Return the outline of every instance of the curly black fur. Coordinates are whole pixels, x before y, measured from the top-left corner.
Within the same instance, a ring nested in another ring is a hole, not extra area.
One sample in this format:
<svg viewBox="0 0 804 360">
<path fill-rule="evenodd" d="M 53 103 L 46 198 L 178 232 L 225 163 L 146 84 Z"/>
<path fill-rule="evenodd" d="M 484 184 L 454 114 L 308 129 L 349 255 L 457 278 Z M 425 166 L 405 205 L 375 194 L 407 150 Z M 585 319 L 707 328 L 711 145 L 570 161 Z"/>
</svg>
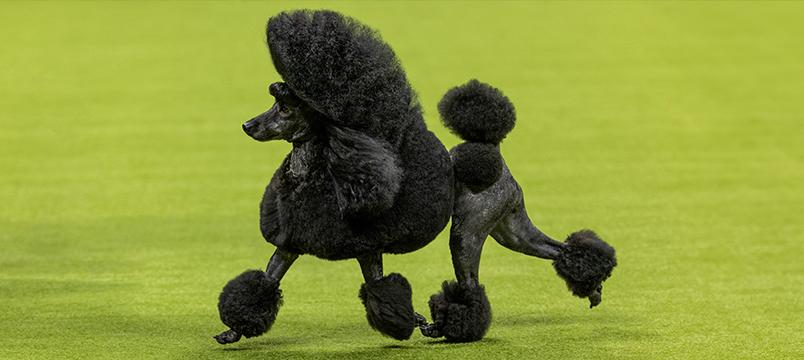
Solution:
<svg viewBox="0 0 804 360">
<path fill-rule="evenodd" d="M 346 259 L 369 253 L 404 253 L 416 250 L 431 242 L 446 225 L 451 214 L 453 177 L 449 155 L 443 145 L 426 127 L 415 95 L 395 54 L 376 32 L 353 19 L 332 11 L 299 10 L 281 13 L 269 19 L 266 30 L 268 46 L 275 66 L 289 90 L 285 91 L 279 86 L 271 90 L 282 98 L 297 97 L 300 108 L 312 110 L 304 113 L 303 120 L 315 123 L 305 140 L 294 143 L 294 148 L 274 175 L 262 199 L 260 225 L 265 239 L 283 250 L 298 254 L 310 254 L 330 260 Z"/>
<path fill-rule="evenodd" d="M 398 340 L 405 340 L 410 338 L 416 324 L 412 302 L 412 290 L 407 280 L 401 275 L 397 273 L 392 273 L 379 279 L 364 283 L 361 287 L 359 295 L 366 309 L 366 317 L 371 327 L 383 334 Z"/>
<path fill-rule="evenodd" d="M 429 303 L 432 318 L 438 331 L 450 342 L 468 342 L 480 340 L 486 334 L 491 322 L 491 308 L 483 286 L 468 288 L 461 287 L 458 283 L 453 281 L 449 282 L 445 281 L 442 285 L 442 291 L 431 296 Z"/>
<path fill-rule="evenodd" d="M 278 104 L 244 124 L 244 131 L 258 141 L 282 139 L 293 143 L 293 150 L 288 154 L 265 190 L 260 209 L 260 226 L 265 240 L 277 246 L 277 253 L 297 255 L 308 254 L 331 260 L 347 259 L 369 254 L 404 253 L 416 250 L 431 242 L 451 218 L 453 210 L 494 217 L 508 212 L 485 210 L 502 209 L 512 200 L 501 197 L 501 192 L 486 191 L 489 201 L 480 206 L 466 205 L 469 190 L 477 192 L 490 185 L 520 189 L 509 175 L 507 184 L 500 180 L 507 171 L 497 146 L 515 125 L 515 108 L 498 89 L 474 80 L 448 91 L 438 106 L 445 125 L 467 142 L 453 149 L 452 160 L 441 142 L 426 128 L 418 101 L 395 54 L 375 31 L 349 17 L 330 11 L 299 10 L 281 13 L 267 21 L 266 36 L 273 63 L 284 81 L 270 86 Z M 221 320 L 232 328 L 215 337 L 223 344 L 238 340 L 240 334 L 253 337 L 270 329 L 282 300 L 278 282 L 266 280 L 261 271 L 248 271 L 228 283 L 220 297 Z M 491 309 L 483 287 L 444 282 L 442 292 L 431 297 L 430 306 L 434 322 L 431 334 L 442 335 L 453 342 L 481 340 L 491 323 Z M 408 339 L 417 321 L 412 309 L 410 284 L 400 275 L 394 274 L 362 285 L 360 293 L 371 327 L 395 339 Z M 591 233 L 573 234 L 554 265 L 576 295 L 593 297 L 616 263 L 613 250 Z M 495 223 L 472 227 L 471 239 L 483 240 Z M 475 225 L 480 220 L 465 216 L 452 222 Z M 476 262 L 465 268 L 478 270 Z M 268 125 L 281 125 L 272 132 Z M 467 187 L 456 186 L 455 173 L 459 182 Z"/>
<path fill-rule="evenodd" d="M 452 158 L 455 177 L 474 192 L 479 192 L 487 188 L 496 182 L 502 173 L 503 167 L 503 160 L 497 145 L 485 143 L 467 142 L 454 147 L 450 152 Z"/>
<path fill-rule="evenodd" d="M 559 276 L 563 278 L 573 294 L 579 297 L 588 297 L 600 292 L 603 282 L 609 277 L 617 263 L 615 251 L 612 247 L 602 240 L 592 230 L 582 230 L 569 235 L 565 242 L 566 246 L 561 251 L 558 257 L 553 261 L 553 265 Z"/>
<path fill-rule="evenodd" d="M 401 184 L 402 172 L 397 157 L 390 149 L 390 144 L 380 139 L 374 139 L 354 130 L 333 128 L 329 131 L 336 134 L 330 137 L 329 150 L 326 154 L 328 158 L 329 171 L 332 176 L 340 210 L 348 216 L 373 217 L 391 207 Z"/>
<path fill-rule="evenodd" d="M 336 125 L 360 129 L 373 135 L 388 134 L 390 129 L 399 129 L 409 124 L 412 119 L 401 115 L 419 106 L 403 69 L 390 46 L 382 40 L 377 32 L 354 19 L 330 10 L 298 10 L 278 14 L 269 20 L 266 30 L 267 41 L 274 65 L 284 80 L 297 96 L 328 117 Z"/>
<path fill-rule="evenodd" d="M 474 79 L 465 84 L 451 89 L 446 93 L 438 104 L 438 108 L 445 126 L 466 141 L 490 143 L 497 144 L 512 130 L 515 124 L 515 110 L 513 105 L 507 97 L 498 89 Z"/>
<path fill-rule="evenodd" d="M 218 306 L 221 321 L 239 334 L 248 338 L 258 336 L 268 331 L 274 322 L 282 302 L 281 292 L 277 282 L 267 279 L 264 272 L 257 270 L 248 270 L 227 283 L 220 294 Z"/>
<path fill-rule="evenodd" d="M 473 79 L 463 85 L 450 89 L 442 98 L 438 105 L 443 123 L 453 132 L 466 141 L 451 150 L 454 171 L 456 179 L 467 186 L 473 192 L 479 192 L 486 189 L 497 181 L 502 173 L 503 161 L 498 145 L 515 124 L 515 110 L 513 104 L 496 88 Z"/>
</svg>

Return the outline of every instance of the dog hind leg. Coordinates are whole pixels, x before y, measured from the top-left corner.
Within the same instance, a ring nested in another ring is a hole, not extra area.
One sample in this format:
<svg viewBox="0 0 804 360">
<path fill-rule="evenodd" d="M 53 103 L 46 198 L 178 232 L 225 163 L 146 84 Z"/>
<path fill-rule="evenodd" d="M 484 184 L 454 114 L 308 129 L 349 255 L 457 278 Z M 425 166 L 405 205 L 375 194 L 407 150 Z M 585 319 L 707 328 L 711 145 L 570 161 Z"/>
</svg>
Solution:
<svg viewBox="0 0 804 360">
<path fill-rule="evenodd" d="M 593 232 L 589 230 L 579 231 L 570 235 L 565 243 L 559 242 L 549 237 L 533 225 L 525 208 L 521 191 L 517 192 L 516 206 L 500 220 L 491 232 L 491 236 L 499 243 L 505 247 L 518 252 L 539 258 L 553 260 L 553 265 L 559 276 L 564 279 L 568 287 L 576 296 L 589 299 L 590 308 L 599 305 L 602 300 L 602 284 L 610 275 L 616 264 L 615 250 L 602 240 Z"/>
<path fill-rule="evenodd" d="M 489 234 L 504 217 L 512 206 L 512 201 L 518 188 L 511 178 L 507 168 L 503 168 L 503 174 L 495 184 L 483 191 L 476 193 L 462 185 L 458 185 L 453 211 L 452 226 L 450 232 L 450 248 L 453 265 L 457 281 L 445 281 L 440 292 L 431 296 L 429 303 L 433 324 L 419 325 L 423 335 L 431 337 L 444 337 L 451 342 L 467 342 L 481 340 L 490 326 L 492 314 L 490 304 L 486 295 L 484 286 L 479 282 L 479 270 L 482 248 Z"/>
<path fill-rule="evenodd" d="M 532 224 L 524 205 L 521 190 L 518 194 L 516 204 L 496 225 L 490 234 L 498 243 L 507 248 L 524 254 L 544 259 L 553 260 L 557 258 L 564 247 L 564 244 L 552 239 Z"/>
</svg>

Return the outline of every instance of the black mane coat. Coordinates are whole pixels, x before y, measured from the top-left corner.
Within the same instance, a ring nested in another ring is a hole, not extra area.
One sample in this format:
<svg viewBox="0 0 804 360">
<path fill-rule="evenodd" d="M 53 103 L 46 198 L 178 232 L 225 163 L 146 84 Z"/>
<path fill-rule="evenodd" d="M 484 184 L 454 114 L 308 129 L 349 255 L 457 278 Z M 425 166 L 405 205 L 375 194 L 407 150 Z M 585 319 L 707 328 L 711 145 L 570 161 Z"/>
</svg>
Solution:
<svg viewBox="0 0 804 360">
<path fill-rule="evenodd" d="M 261 230 L 266 240 L 280 248 L 298 254 L 309 254 L 329 260 L 352 258 L 371 253 L 403 253 L 416 250 L 431 242 L 445 226 L 450 218 L 453 200 L 453 178 L 450 157 L 443 145 L 426 127 L 416 97 L 394 52 L 374 31 L 350 18 L 331 11 L 295 11 L 280 14 L 270 19 L 267 26 L 267 42 L 274 65 L 288 87 L 300 98 L 321 115 L 313 119 L 320 130 L 310 139 L 296 144 L 273 176 L 264 194 L 261 205 Z"/>
</svg>

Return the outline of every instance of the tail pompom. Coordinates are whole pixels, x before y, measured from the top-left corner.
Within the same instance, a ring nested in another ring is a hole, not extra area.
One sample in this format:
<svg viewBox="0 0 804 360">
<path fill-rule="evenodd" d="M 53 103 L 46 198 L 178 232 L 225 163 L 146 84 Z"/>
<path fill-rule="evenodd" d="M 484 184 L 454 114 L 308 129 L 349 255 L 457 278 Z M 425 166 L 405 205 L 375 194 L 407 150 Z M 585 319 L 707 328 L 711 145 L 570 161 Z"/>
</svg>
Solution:
<svg viewBox="0 0 804 360">
<path fill-rule="evenodd" d="M 466 141 L 498 144 L 513 128 L 515 124 L 515 108 L 508 98 L 498 89 L 474 79 L 465 84 L 452 88 L 446 93 L 438 104 L 438 108 L 444 123 L 451 131 Z"/>
<path fill-rule="evenodd" d="M 278 282 L 266 278 L 265 273 L 259 270 L 248 270 L 227 283 L 220 294 L 218 306 L 221 321 L 237 333 L 248 338 L 258 336 L 269 330 L 274 322 L 282 302 L 282 297 Z"/>
<path fill-rule="evenodd" d="M 482 339 L 486 333 L 491 323 L 491 307 L 482 285 L 470 288 L 466 288 L 453 281 L 449 282 L 445 281 L 442 285 L 442 291 L 431 296 L 429 305 L 436 332 L 450 342 L 470 342 Z"/>
<path fill-rule="evenodd" d="M 601 300 L 602 283 L 610 276 L 617 263 L 615 249 L 602 240 L 591 230 L 581 230 L 568 236 L 564 247 L 558 257 L 553 261 L 553 265 L 558 275 L 564 279 L 569 289 L 576 296 L 583 298 L 589 298 L 591 307 L 598 305 Z"/>
<path fill-rule="evenodd" d="M 503 167 L 503 161 L 497 145 L 485 143 L 467 142 L 454 147 L 451 151 L 454 172 L 457 179 L 475 193 L 484 190 L 496 182 L 502 173 Z"/>
<path fill-rule="evenodd" d="M 385 335 L 398 340 L 405 340 L 409 339 L 416 325 L 416 321 L 412 304 L 412 292 L 409 282 L 401 275 L 397 273 L 392 273 L 379 279 L 373 280 L 363 284 L 360 289 L 359 296 L 365 306 L 367 319 L 371 327 Z"/>
</svg>

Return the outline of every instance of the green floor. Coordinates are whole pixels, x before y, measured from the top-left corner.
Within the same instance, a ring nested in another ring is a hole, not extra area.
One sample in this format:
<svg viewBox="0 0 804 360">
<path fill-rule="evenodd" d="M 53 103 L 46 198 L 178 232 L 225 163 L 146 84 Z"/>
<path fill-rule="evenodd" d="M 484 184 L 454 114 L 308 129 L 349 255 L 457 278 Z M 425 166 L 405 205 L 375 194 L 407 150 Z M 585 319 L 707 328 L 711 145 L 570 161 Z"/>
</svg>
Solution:
<svg viewBox="0 0 804 360">
<path fill-rule="evenodd" d="M 428 125 L 450 147 L 458 142 L 438 121 L 435 105 L 443 91 L 474 76 L 502 88 L 518 107 L 518 126 L 501 146 L 506 160 L 525 191 L 527 207 L 538 226 L 556 238 L 583 227 L 593 228 L 617 248 L 620 265 L 606 286 L 603 305 L 590 311 L 586 302 L 572 297 L 546 261 L 511 252 L 489 240 L 480 270 L 494 310 L 493 325 L 483 342 L 448 345 L 415 334 L 409 342 L 395 342 L 369 329 L 357 293 L 362 280 L 355 261 L 328 262 L 304 256 L 284 279 L 285 305 L 269 334 L 221 348 L 210 337 L 222 329 L 215 306 L 221 285 L 244 269 L 263 267 L 273 249 L 259 235 L 257 205 L 264 185 L 290 146 L 284 143 L 257 144 L 242 133 L 240 124 L 270 104 L 266 85 L 278 79 L 264 46 L 263 29 L 267 17 L 286 7 L 322 7 L 318 4 L 226 3 L 4 3 L 0 4 L 0 347 L 0 359 L 410 358 L 663 359 L 804 358 L 804 72 L 804 3 L 383 3 L 326 3 L 375 27 L 395 49 L 423 103 Z M 414 287 L 414 306 L 421 312 L 441 281 L 453 276 L 445 232 L 419 252 L 386 258 L 386 269 L 403 273 Z"/>
</svg>

